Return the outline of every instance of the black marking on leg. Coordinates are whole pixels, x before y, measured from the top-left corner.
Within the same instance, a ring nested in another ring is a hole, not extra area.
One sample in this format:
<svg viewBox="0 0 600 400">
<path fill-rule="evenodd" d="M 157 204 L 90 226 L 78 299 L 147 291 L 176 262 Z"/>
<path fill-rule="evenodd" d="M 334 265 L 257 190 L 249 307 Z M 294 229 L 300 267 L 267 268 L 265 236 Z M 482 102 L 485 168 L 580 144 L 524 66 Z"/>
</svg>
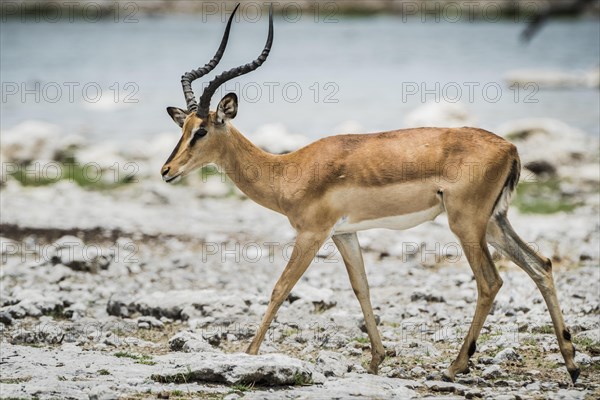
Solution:
<svg viewBox="0 0 600 400">
<path fill-rule="evenodd" d="M 563 338 L 568 341 L 571 341 L 571 336 L 570 332 L 565 329 L 564 331 L 563 329 Z"/>
<path fill-rule="evenodd" d="M 580 368 L 576 368 L 575 370 L 569 371 L 569 373 L 571 377 L 573 384 L 575 384 L 580 374 Z"/>
<path fill-rule="evenodd" d="M 544 266 L 545 270 L 548 272 L 552 271 L 552 263 L 550 259 L 547 259 Z"/>
<path fill-rule="evenodd" d="M 476 342 L 474 341 L 472 341 L 469 347 L 468 352 L 468 356 L 470 357 L 475 353 L 476 349 Z"/>
</svg>

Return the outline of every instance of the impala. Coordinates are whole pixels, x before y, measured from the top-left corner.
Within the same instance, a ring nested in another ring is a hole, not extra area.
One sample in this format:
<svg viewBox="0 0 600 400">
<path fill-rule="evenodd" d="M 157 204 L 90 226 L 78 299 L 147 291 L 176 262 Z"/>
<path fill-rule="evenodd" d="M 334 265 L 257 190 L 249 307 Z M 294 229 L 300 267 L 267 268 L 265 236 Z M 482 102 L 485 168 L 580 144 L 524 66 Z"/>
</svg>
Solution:
<svg viewBox="0 0 600 400">
<path fill-rule="evenodd" d="M 217 164 L 246 195 L 259 204 L 286 216 L 297 233 L 292 256 L 274 287 L 266 312 L 246 353 L 256 354 L 277 311 L 325 241 L 330 237 L 341 253 L 351 284 L 363 312 L 372 352 L 369 372 L 376 374 L 385 354 L 374 316 L 357 231 L 374 228 L 406 229 L 431 220 L 443 212 L 447 214 L 450 229 L 459 239 L 476 281 L 478 295 L 473 320 L 457 357 L 442 376 L 447 380 L 453 380 L 456 374 L 467 372 L 469 359 L 476 350 L 476 342 L 502 281 L 490 255 L 488 243 L 507 256 L 531 277 L 542 294 L 550 313 L 560 348 L 573 383 L 580 371 L 574 361 L 575 348 L 564 322 L 553 281 L 552 265 L 549 259 L 535 252 L 519 238 L 506 217 L 509 201 L 519 180 L 520 162 L 516 147 L 502 138 L 484 130 L 473 128 L 426 128 L 398 130 L 380 133 L 326 137 L 296 151 L 281 155 L 270 154 L 255 146 L 230 123 L 238 111 L 237 95 L 230 93 L 224 96 L 214 111 L 209 111 L 211 98 L 219 86 L 232 79 L 257 69 L 268 57 L 273 40 L 273 17 L 270 9 L 268 41 L 259 57 L 250 63 L 224 72 L 214 78 L 204 90 L 197 105 L 191 86 L 192 82 L 214 69 L 224 54 L 235 10 L 230 17 L 220 46 L 212 60 L 203 67 L 183 75 L 182 86 L 188 110 L 170 107 L 167 112 L 182 129 L 182 136 L 161 170 L 165 182 L 172 182 L 208 163 Z M 300 172 L 292 180 L 285 172 L 289 167 Z M 483 173 L 473 173 L 473 166 L 483 167 Z M 259 173 L 242 173 L 250 166 Z"/>
</svg>

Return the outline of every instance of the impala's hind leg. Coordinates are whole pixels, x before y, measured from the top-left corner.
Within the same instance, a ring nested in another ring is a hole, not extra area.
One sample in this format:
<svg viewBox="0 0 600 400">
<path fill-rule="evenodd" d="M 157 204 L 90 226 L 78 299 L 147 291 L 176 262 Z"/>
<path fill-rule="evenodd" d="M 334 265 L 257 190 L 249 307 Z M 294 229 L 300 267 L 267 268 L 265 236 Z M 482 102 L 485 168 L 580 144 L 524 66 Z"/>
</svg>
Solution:
<svg viewBox="0 0 600 400">
<path fill-rule="evenodd" d="M 580 370 L 574 361 L 575 349 L 571 341 L 571 335 L 565 326 L 562 313 L 559 304 L 554 284 L 551 261 L 543 256 L 539 255 L 520 239 L 511 226 L 505 214 L 492 216 L 488 229 L 488 239 L 491 245 L 507 256 L 533 279 L 547 304 L 562 355 L 571 378 L 574 384 L 579 375 Z"/>
<path fill-rule="evenodd" d="M 476 349 L 476 342 L 496 295 L 501 287 L 503 282 L 496 269 L 488 249 L 486 240 L 487 218 L 480 217 L 477 209 L 470 212 L 466 210 L 453 211 L 447 208 L 450 227 L 459 240 L 476 280 L 478 294 L 475 312 L 467 335 L 456 359 L 444 373 L 443 378 L 447 380 L 454 380 L 456 374 L 468 371 L 468 360 L 474 353 Z"/>
<path fill-rule="evenodd" d="M 332 238 L 343 258 L 350 280 L 351 285 L 362 309 L 368 334 L 370 340 L 372 357 L 368 373 L 377 374 L 379 366 L 384 359 L 385 355 L 385 351 L 377 327 L 370 299 L 368 283 L 361 251 L 356 233 L 347 233 L 349 234 L 334 235 Z"/>
</svg>

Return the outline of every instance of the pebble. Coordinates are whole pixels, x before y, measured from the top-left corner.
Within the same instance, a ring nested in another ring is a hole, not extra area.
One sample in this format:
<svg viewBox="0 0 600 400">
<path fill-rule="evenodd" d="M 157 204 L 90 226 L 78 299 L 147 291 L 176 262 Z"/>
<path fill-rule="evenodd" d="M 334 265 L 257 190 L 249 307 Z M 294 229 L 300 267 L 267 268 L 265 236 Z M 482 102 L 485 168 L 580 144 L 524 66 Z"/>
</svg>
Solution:
<svg viewBox="0 0 600 400">
<path fill-rule="evenodd" d="M 431 381 L 425 381 L 425 386 L 429 389 L 436 392 L 454 393 L 462 395 L 468 391 L 469 387 L 456 383 L 441 381 L 437 381 L 433 380 Z"/>
<path fill-rule="evenodd" d="M 337 352 L 329 351 L 320 351 L 317 356 L 316 363 L 317 366 L 326 377 L 335 376 L 339 377 L 344 375 L 347 371 L 348 373 L 349 364 L 346 358 L 341 354 Z"/>
<path fill-rule="evenodd" d="M 497 353 L 495 357 L 494 358 L 494 362 L 499 363 L 505 362 L 508 361 L 519 361 L 522 359 L 521 358 L 517 352 L 512 348 L 506 348 Z"/>
<path fill-rule="evenodd" d="M 498 377 L 503 374 L 502 373 L 502 369 L 497 365 L 492 365 L 486 368 L 485 368 L 482 374 L 482 377 L 486 379 L 492 379 Z"/>
</svg>

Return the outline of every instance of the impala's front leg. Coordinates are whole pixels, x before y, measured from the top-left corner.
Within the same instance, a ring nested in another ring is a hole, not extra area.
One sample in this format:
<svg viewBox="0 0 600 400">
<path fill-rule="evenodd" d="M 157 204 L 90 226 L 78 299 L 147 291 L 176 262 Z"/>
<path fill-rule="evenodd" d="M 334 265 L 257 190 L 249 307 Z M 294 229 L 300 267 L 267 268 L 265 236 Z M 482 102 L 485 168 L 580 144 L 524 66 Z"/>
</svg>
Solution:
<svg viewBox="0 0 600 400">
<path fill-rule="evenodd" d="M 368 372 L 374 374 L 378 374 L 378 368 L 384 359 L 385 355 L 385 351 L 378 331 L 375 317 L 372 308 L 367 278 L 364 265 L 362 254 L 356 233 L 346 233 L 348 234 L 334 235 L 332 238 L 343 258 L 350 280 L 354 292 L 360 304 L 364 317 L 367 331 L 371 344 L 371 349 L 372 357 Z"/>
<path fill-rule="evenodd" d="M 257 354 L 260 346 L 270 325 L 283 301 L 287 298 L 289 294 L 297 282 L 304 273 L 317 253 L 321 246 L 327 238 L 329 233 L 327 230 L 323 232 L 303 232 L 298 234 L 291 257 L 285 269 L 274 287 L 267 310 L 261 322 L 260 326 L 247 351 L 248 354 Z"/>
</svg>

